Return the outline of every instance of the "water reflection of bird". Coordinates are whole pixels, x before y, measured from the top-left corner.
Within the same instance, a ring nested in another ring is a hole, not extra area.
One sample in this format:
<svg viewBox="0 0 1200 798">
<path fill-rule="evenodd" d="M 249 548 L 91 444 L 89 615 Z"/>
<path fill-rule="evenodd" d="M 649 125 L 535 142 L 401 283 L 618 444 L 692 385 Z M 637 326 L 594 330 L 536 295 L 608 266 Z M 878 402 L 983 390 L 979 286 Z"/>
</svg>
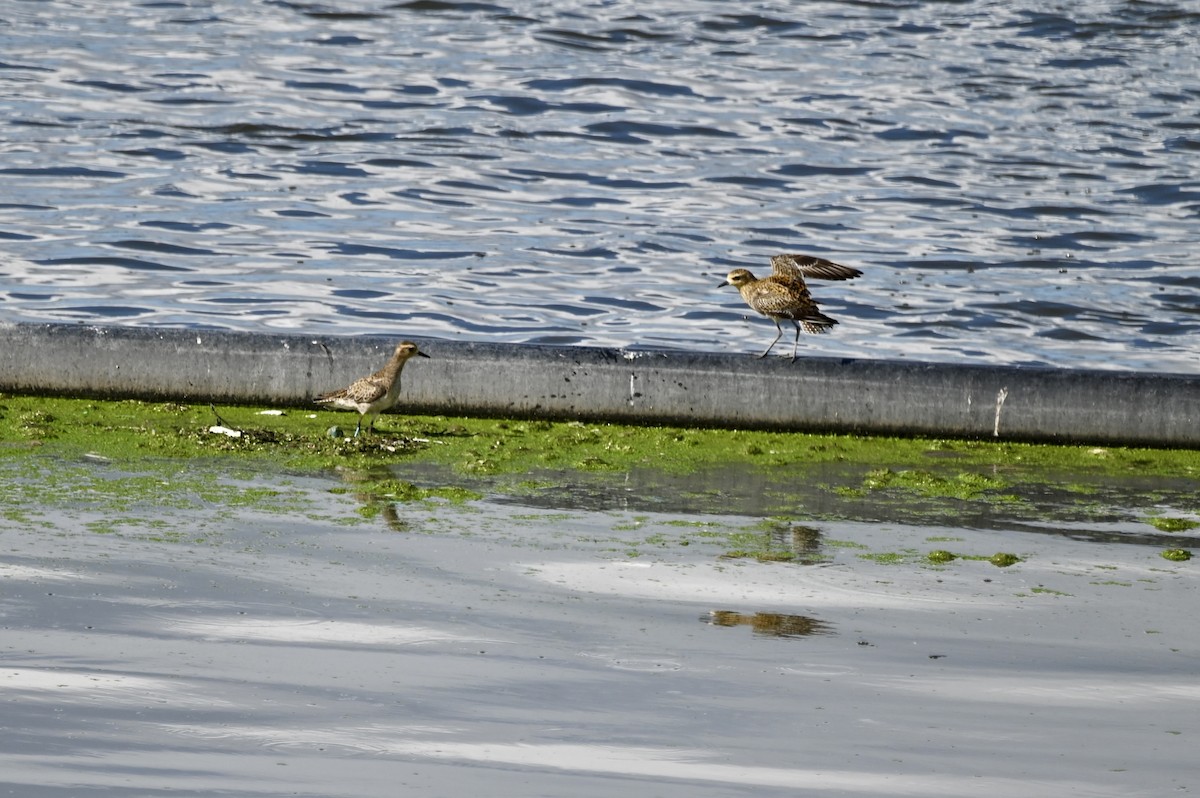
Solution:
<svg viewBox="0 0 1200 798">
<path fill-rule="evenodd" d="M 759 357 L 765 357 L 784 333 L 779 320 L 790 320 L 796 328 L 792 359 L 796 358 L 800 331 L 817 334 L 827 332 L 838 322 L 820 311 L 806 284 L 805 279 L 846 280 L 855 278 L 863 274 L 860 270 L 838 264 L 822 258 L 795 254 L 779 254 L 771 258 L 773 275 L 759 280 L 747 269 L 734 269 L 720 285 L 737 286 L 742 297 L 752 309 L 773 320 L 777 328 L 777 336 Z"/>
<path fill-rule="evenodd" d="M 731 627 L 745 625 L 751 626 L 754 634 L 781 637 L 797 637 L 833 634 L 833 625 L 808 616 L 785 614 L 756 612 L 752 614 L 746 614 L 724 610 L 716 610 L 701 618 L 713 626 Z"/>
<path fill-rule="evenodd" d="M 396 404 L 401 385 L 400 374 L 407 360 L 413 356 L 430 357 L 418 349 L 417 344 L 404 340 L 397 347 L 386 365 L 377 372 L 357 380 L 345 388 L 314 397 L 314 403 L 350 410 L 355 410 L 361 415 L 353 436 L 359 436 L 364 418 L 368 420 L 368 431 L 374 431 L 374 422 L 378 415 Z"/>
</svg>

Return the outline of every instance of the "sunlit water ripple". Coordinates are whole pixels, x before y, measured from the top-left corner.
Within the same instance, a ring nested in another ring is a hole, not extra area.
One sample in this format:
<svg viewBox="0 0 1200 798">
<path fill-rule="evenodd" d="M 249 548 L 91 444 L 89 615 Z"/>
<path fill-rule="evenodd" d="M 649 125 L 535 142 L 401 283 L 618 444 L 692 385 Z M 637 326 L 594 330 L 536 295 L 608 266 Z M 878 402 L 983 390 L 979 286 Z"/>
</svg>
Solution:
<svg viewBox="0 0 1200 798">
<path fill-rule="evenodd" d="M 842 322 L 833 335 L 803 340 L 807 351 L 838 355 L 1197 372 L 1200 368 L 1200 271 L 1189 258 L 1200 229 L 1200 13 L 1184 2 L 842 2 L 730 4 L 702 2 L 341 2 L 77 2 L 9 3 L 1 12 L 0 101 L 3 105 L 0 318 L 340 334 L 377 333 L 476 340 L 759 352 L 775 331 L 718 282 L 731 267 L 764 270 L 767 256 L 781 250 L 820 254 L 865 270 L 854 283 L 815 283 L 824 310 Z"/>
</svg>

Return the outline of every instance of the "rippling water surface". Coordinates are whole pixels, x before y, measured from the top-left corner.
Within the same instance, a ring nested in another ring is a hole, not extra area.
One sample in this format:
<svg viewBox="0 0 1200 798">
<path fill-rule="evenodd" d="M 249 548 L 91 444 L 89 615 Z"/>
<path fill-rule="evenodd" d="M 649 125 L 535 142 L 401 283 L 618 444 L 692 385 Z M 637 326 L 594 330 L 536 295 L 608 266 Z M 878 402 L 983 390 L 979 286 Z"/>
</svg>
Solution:
<svg viewBox="0 0 1200 798">
<path fill-rule="evenodd" d="M 291 2 L 47 2 L 6 4 L 0 14 L 0 99 L 5 117 L 0 156 L 0 319 L 429 336 L 476 340 L 759 352 L 774 334 L 770 321 L 749 314 L 734 289 L 716 287 L 731 267 L 762 269 L 775 251 L 819 254 L 865 270 L 856 282 L 813 284 L 824 310 L 842 322 L 833 335 L 803 340 L 810 353 L 1197 372 L 1200 368 L 1200 270 L 1190 257 L 1200 236 L 1200 13 L 1186 2 L 836 2 L 738 4 L 717 2 Z"/>
</svg>

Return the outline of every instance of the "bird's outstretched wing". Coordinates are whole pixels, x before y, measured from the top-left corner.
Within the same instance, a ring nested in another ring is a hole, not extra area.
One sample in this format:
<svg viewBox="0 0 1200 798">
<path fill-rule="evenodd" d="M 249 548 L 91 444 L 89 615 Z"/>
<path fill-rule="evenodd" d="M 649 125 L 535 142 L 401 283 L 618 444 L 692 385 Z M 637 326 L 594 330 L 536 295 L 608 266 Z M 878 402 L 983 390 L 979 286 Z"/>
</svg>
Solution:
<svg viewBox="0 0 1200 798">
<path fill-rule="evenodd" d="M 841 265 L 822 258 L 797 254 L 780 254 L 772 257 L 771 260 L 774 276 L 785 279 L 803 282 L 804 278 L 831 280 L 849 280 L 863 275 L 861 270 Z"/>
</svg>

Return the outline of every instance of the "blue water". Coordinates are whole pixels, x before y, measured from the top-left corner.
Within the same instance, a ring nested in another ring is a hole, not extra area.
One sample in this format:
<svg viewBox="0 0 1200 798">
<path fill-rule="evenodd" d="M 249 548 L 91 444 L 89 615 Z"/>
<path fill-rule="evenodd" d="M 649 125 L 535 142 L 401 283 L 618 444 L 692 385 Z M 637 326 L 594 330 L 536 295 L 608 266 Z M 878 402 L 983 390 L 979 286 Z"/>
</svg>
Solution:
<svg viewBox="0 0 1200 798">
<path fill-rule="evenodd" d="M 832 335 L 804 338 L 804 353 L 967 362 L 1029 363 L 1196 373 L 1200 368 L 1200 269 L 1191 258 L 1200 234 L 1200 10 L 1184 2 L 829 2 L 737 4 L 720 2 L 250 2 L 45 2 L 0 6 L 0 179 L 0 319 L 350 334 L 375 333 L 473 340 L 760 352 L 775 331 L 719 282 L 735 266 L 762 272 L 771 253 L 815 253 L 864 270 L 857 282 L 813 284 L 823 310 L 841 322 Z"/>
</svg>

